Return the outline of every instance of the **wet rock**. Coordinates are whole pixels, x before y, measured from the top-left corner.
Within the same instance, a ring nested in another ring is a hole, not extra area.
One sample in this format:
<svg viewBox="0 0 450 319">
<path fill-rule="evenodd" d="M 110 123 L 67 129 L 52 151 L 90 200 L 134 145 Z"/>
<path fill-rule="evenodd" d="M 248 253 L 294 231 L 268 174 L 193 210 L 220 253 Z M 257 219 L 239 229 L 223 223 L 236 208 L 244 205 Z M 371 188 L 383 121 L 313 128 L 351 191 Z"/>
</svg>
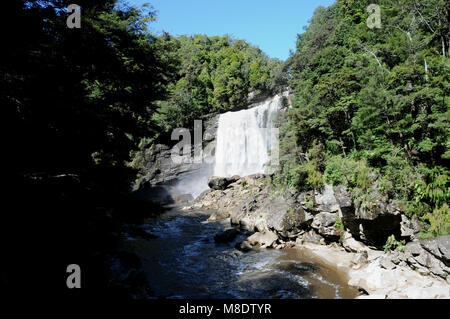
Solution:
<svg viewBox="0 0 450 319">
<path fill-rule="evenodd" d="M 230 184 L 236 181 L 235 179 L 231 178 L 223 177 L 213 176 L 208 179 L 208 185 L 211 189 L 218 190 L 223 190 L 227 188 Z"/>
<path fill-rule="evenodd" d="M 244 242 L 238 243 L 236 244 L 235 248 L 243 252 L 247 252 L 253 249 L 252 245 L 247 241 L 242 241 Z"/>
<path fill-rule="evenodd" d="M 157 144 L 144 151 L 144 158 L 138 168 L 141 172 L 145 172 L 145 175 L 141 177 L 134 187 L 137 190 L 142 188 L 146 182 L 149 185 L 166 184 L 183 178 L 200 170 L 205 165 L 201 163 L 193 163 L 190 158 L 187 156 L 178 162 L 172 160 L 172 150 L 170 145 Z"/>
<path fill-rule="evenodd" d="M 270 231 L 267 231 L 263 233 L 258 232 L 250 236 L 247 240 L 252 246 L 254 246 L 258 244 L 267 248 L 268 248 L 272 247 L 279 237 L 274 233 Z"/>
<path fill-rule="evenodd" d="M 206 142 L 214 142 L 215 140 L 216 135 L 218 127 L 218 116 L 215 116 L 208 119 L 204 122 L 205 129 L 203 135 L 203 141 Z"/>
<path fill-rule="evenodd" d="M 240 232 L 235 229 L 228 229 L 221 233 L 217 234 L 214 236 L 214 240 L 218 243 L 227 243 L 232 241 L 236 238 L 239 233 Z"/>
</svg>

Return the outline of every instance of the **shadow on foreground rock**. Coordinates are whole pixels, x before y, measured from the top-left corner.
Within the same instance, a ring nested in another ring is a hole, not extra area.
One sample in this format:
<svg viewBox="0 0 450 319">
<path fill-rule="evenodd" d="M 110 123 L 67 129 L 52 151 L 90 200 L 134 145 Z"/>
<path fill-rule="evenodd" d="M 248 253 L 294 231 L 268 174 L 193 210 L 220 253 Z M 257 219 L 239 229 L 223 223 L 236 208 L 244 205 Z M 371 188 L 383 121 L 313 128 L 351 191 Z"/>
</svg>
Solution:
<svg viewBox="0 0 450 319">
<path fill-rule="evenodd" d="M 238 231 L 235 229 L 230 229 L 223 231 L 224 232 L 215 235 L 214 238 L 215 242 L 220 243 L 227 243 L 231 242 L 239 235 L 239 231 Z"/>
</svg>

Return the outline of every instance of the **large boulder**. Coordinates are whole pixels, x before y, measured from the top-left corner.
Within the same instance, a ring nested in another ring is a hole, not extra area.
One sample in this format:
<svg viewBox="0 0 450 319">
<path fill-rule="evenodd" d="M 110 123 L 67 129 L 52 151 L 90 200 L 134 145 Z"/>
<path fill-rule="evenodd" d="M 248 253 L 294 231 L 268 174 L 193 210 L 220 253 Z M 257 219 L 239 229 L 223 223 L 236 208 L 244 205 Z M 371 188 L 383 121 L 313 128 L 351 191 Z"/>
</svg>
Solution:
<svg viewBox="0 0 450 319">
<path fill-rule="evenodd" d="M 326 184 L 323 190 L 319 193 L 315 195 L 315 200 L 316 210 L 322 212 L 327 212 L 331 213 L 334 212 L 338 212 L 340 208 L 335 196 L 334 193 L 332 185 Z"/>
<path fill-rule="evenodd" d="M 236 182 L 238 177 L 233 177 L 227 178 L 229 177 L 223 177 L 213 176 L 208 179 L 208 185 L 211 189 L 218 190 L 224 190 L 231 184 L 235 182 Z"/>
<path fill-rule="evenodd" d="M 338 229 L 334 225 L 338 219 L 338 215 L 339 214 L 335 213 L 322 212 L 316 215 L 315 214 L 311 227 L 314 229 L 322 236 L 330 240 L 336 240 L 340 238 L 340 233 Z"/>
<path fill-rule="evenodd" d="M 277 240 L 278 240 L 278 236 L 273 232 L 269 231 L 268 231 L 261 233 L 262 232 L 257 232 L 249 237 L 248 236 L 247 241 L 251 246 L 259 245 L 262 247 L 268 248 L 272 247 Z"/>
<path fill-rule="evenodd" d="M 226 230 L 221 233 L 215 235 L 214 238 L 215 242 L 220 243 L 227 243 L 232 241 L 236 238 L 239 233 L 236 229 L 230 229 Z"/>
<path fill-rule="evenodd" d="M 252 250 L 253 248 L 251 244 L 246 240 L 247 241 L 240 242 L 235 245 L 235 248 L 243 252 L 247 252 Z"/>
<path fill-rule="evenodd" d="M 347 232 L 345 232 L 343 237 L 342 244 L 345 250 L 349 252 L 358 253 L 363 251 L 367 251 L 369 248 L 360 242 L 356 240 L 352 237 L 351 233 Z"/>
<path fill-rule="evenodd" d="M 266 212 L 267 220 L 267 225 L 269 229 L 274 230 L 282 236 L 286 238 L 291 238 L 295 237 L 303 230 L 308 228 L 312 221 L 313 215 L 308 214 L 301 206 L 291 207 L 283 197 L 278 197 L 274 199 L 267 198 L 261 208 Z"/>
</svg>

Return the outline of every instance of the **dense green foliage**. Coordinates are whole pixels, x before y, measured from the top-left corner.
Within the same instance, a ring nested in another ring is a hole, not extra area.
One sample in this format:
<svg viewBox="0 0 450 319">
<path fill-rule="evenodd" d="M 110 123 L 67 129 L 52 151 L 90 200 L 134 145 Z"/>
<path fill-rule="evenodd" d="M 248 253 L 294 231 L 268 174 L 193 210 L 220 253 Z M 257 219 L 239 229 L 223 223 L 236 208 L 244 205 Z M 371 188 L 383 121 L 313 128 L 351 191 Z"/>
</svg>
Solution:
<svg viewBox="0 0 450 319">
<path fill-rule="evenodd" d="M 220 36 L 210 37 L 199 35 L 189 37 L 183 36 L 175 38 L 166 35 L 162 37 L 169 43 L 172 50 L 165 53 L 171 55 L 178 60 L 178 67 L 176 73 L 176 78 L 168 87 L 169 98 L 159 102 L 159 107 L 152 120 L 160 127 L 162 132 L 168 132 L 178 127 L 192 127 L 194 119 L 199 119 L 208 114 L 228 111 L 241 108 L 247 105 L 248 96 L 251 91 L 255 94 L 264 93 L 268 95 L 276 93 L 285 87 L 287 83 L 286 73 L 282 71 L 283 63 L 277 59 L 270 59 L 258 48 L 253 46 L 242 40 L 236 40 L 229 36 L 219 37 Z"/>
<path fill-rule="evenodd" d="M 340 0 L 328 8 L 318 7 L 305 33 L 298 35 L 297 50 L 287 61 L 291 77 L 291 87 L 295 92 L 292 99 L 293 107 L 284 115 L 281 133 L 281 170 L 278 178 L 281 183 L 301 189 L 320 188 L 324 182 L 348 185 L 356 198 L 371 197 L 376 192 L 403 203 L 405 212 L 410 216 L 416 216 L 426 223 L 431 235 L 450 234 L 450 216 L 447 202 L 450 195 L 449 172 L 450 99 L 449 95 L 450 55 L 449 46 L 450 29 L 448 2 L 441 0 L 407 0 L 395 1 L 381 0 L 377 2 L 381 8 L 381 28 L 368 28 L 366 21 L 370 14 L 365 10 L 372 1 L 354 0 Z"/>
<path fill-rule="evenodd" d="M 5 160 L 7 209 L 2 214 L 5 230 L 1 233 L 2 241 L 11 243 L 6 249 L 0 275 L 2 288 L 22 291 L 47 287 L 58 288 L 66 266 L 74 262 L 92 270 L 84 277 L 91 287 L 108 285 L 103 254 L 112 253 L 123 221 L 129 222 L 160 211 L 157 206 L 137 201 L 129 195 L 129 187 L 136 174 L 125 165 L 131 149 L 136 148 L 141 137 L 152 135 L 158 128 L 152 126 L 151 117 L 157 108 L 156 101 L 165 98 L 167 85 L 174 79 L 175 70 L 166 53 L 166 43 L 146 31 L 147 23 L 155 18 L 152 8 L 137 9 L 118 3 L 114 0 L 92 1 L 76 1 L 82 8 L 82 28 L 69 29 L 66 25 L 67 14 L 65 9 L 72 1 L 55 0 L 41 1 L 9 1 L 2 27 L 4 44 L 0 68 L 0 99 L 5 120 L 9 128 Z M 33 264 L 34 275 L 27 269 L 30 259 L 39 263 Z"/>
<path fill-rule="evenodd" d="M 155 101 L 165 98 L 166 88 L 174 73 L 164 59 L 165 44 L 146 31 L 146 23 L 154 18 L 152 11 L 146 12 L 135 8 L 115 5 L 115 1 L 84 1 L 78 2 L 83 8 L 83 26 L 79 29 L 68 29 L 66 25 L 67 14 L 53 8 L 65 8 L 71 1 L 53 1 L 25 2 L 17 1 L 17 20 L 23 24 L 22 28 L 14 28 L 8 35 L 11 46 L 2 59 L 9 62 L 1 64 L 2 88 L 8 93 L 0 95 L 2 106 L 10 111 L 13 130 L 11 134 L 18 138 L 10 155 L 16 166 L 26 173 L 50 170 L 55 173 L 72 171 L 102 163 L 106 165 L 123 165 L 139 136 L 148 136 L 152 128 L 150 119 L 156 108 Z M 31 162 L 28 154 L 34 154 Z"/>
<path fill-rule="evenodd" d="M 243 108 L 251 101 L 249 94 L 256 96 L 270 96 L 285 90 L 287 86 L 288 79 L 284 64 L 277 59 L 270 59 L 258 48 L 242 40 L 236 40 L 229 36 L 219 37 L 209 37 L 204 35 L 172 37 L 167 33 L 157 39 L 167 48 L 163 54 L 165 60 L 173 65 L 173 77 L 167 88 L 167 97 L 157 101 L 157 108 L 151 118 L 151 126 L 158 129 L 152 134 L 147 136 L 140 141 L 138 150 L 131 152 L 130 166 L 139 169 L 145 161 L 145 151 L 157 142 L 172 143 L 169 141 L 170 133 L 176 128 L 193 128 L 194 120 L 203 119 L 205 116 Z"/>
</svg>

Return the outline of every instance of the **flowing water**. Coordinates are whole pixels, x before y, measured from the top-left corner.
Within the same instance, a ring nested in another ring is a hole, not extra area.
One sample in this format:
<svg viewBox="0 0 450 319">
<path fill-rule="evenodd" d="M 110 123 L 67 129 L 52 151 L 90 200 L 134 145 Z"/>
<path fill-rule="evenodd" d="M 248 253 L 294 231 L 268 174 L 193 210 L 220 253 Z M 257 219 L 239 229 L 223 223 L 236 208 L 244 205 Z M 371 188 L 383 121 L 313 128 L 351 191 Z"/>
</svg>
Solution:
<svg viewBox="0 0 450 319">
<path fill-rule="evenodd" d="M 230 227 L 229 220 L 221 222 L 206 222 L 208 215 L 200 211 L 194 212 L 185 212 L 175 209 L 150 222 L 142 226 L 145 231 L 158 237 L 154 239 L 148 240 L 128 237 L 123 247 L 133 251 L 142 257 L 147 278 L 156 297 L 179 298 L 295 298 L 354 298 L 357 292 L 346 285 L 344 278 L 332 271 L 303 257 L 298 249 L 277 250 L 273 249 L 263 249 L 244 253 L 234 248 L 235 244 L 245 239 L 250 234 L 241 234 L 232 243 L 220 244 L 214 241 L 214 235 Z"/>
</svg>

